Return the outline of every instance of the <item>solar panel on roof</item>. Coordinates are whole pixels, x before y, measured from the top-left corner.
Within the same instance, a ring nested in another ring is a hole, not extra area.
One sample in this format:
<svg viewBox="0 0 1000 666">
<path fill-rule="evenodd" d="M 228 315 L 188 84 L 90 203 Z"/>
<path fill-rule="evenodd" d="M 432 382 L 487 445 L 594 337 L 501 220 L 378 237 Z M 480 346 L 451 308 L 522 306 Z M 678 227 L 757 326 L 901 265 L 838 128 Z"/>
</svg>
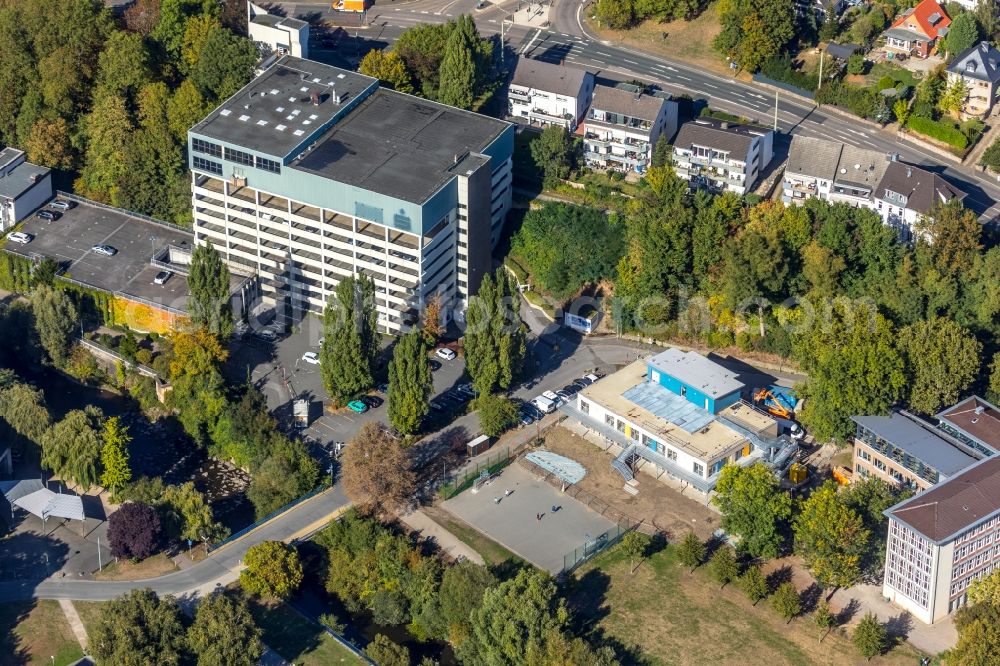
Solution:
<svg viewBox="0 0 1000 666">
<path fill-rule="evenodd" d="M 685 399 L 652 382 L 643 382 L 623 392 L 622 396 L 642 408 L 692 434 L 715 422 L 715 417 L 710 413 L 689 402 Z"/>
</svg>

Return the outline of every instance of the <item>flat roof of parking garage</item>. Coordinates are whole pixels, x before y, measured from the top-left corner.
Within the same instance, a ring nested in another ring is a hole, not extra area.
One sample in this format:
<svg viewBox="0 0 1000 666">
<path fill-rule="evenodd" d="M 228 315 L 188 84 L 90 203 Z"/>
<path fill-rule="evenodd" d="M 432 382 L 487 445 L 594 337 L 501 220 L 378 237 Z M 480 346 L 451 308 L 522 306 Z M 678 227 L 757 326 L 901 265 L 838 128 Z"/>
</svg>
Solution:
<svg viewBox="0 0 1000 666">
<path fill-rule="evenodd" d="M 153 284 L 154 277 L 163 269 L 150 263 L 155 249 L 159 252 L 168 245 L 193 250 L 193 234 L 186 230 L 147 220 L 120 210 L 105 207 L 74 198 L 76 205 L 52 222 L 31 215 L 18 228 L 34 237 L 31 243 L 24 245 L 6 243 L 4 250 L 30 258 L 49 257 L 64 265 L 64 276 L 101 291 L 116 292 L 186 312 L 189 291 L 185 275 L 176 273 L 163 285 Z M 108 257 L 94 253 L 89 248 L 101 244 L 110 245 L 119 251 L 114 257 Z M 230 287 L 235 291 L 245 278 L 233 275 Z"/>
</svg>

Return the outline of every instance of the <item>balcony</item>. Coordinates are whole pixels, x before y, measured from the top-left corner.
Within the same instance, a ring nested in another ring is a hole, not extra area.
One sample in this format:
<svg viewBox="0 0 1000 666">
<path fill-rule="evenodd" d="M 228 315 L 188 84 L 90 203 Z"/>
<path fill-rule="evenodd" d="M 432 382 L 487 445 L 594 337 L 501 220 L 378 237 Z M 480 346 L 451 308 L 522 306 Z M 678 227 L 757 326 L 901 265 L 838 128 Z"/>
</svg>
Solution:
<svg viewBox="0 0 1000 666">
<path fill-rule="evenodd" d="M 597 114 L 593 111 L 586 117 L 586 123 L 605 126 L 610 128 L 631 130 L 640 133 L 648 133 L 652 128 L 652 122 L 626 117 L 620 120 L 616 119 L 612 120 L 608 119 L 603 113 Z"/>
<path fill-rule="evenodd" d="M 512 100 L 525 101 L 530 101 L 531 96 L 529 91 L 521 90 L 511 87 L 508 91 L 508 98 Z"/>
</svg>

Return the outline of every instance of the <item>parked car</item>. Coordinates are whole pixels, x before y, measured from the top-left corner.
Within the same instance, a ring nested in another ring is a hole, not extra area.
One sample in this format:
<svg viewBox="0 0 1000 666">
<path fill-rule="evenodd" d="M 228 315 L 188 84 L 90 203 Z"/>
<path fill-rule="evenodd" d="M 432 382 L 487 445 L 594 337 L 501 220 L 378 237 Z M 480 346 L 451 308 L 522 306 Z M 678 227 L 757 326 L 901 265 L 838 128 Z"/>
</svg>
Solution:
<svg viewBox="0 0 1000 666">
<path fill-rule="evenodd" d="M 462 404 L 469 402 L 473 398 L 468 394 L 458 390 L 453 390 L 448 392 L 448 395 L 452 396 L 457 401 Z"/>
<path fill-rule="evenodd" d="M 431 371 L 434 372 L 440 369 L 442 366 L 440 362 L 433 359 L 430 359 L 428 363 Z"/>
<path fill-rule="evenodd" d="M 55 212 L 47 210 L 42 210 L 36 213 L 36 217 L 42 219 L 46 220 L 51 221 L 55 220 L 59 218 L 59 214 Z"/>
<path fill-rule="evenodd" d="M 75 203 L 65 200 L 57 199 L 49 204 L 49 207 L 64 211 L 67 211 L 71 209 L 75 206 Z"/>
<path fill-rule="evenodd" d="M 253 331 L 253 336 L 264 341 L 268 342 L 272 342 L 277 339 L 277 335 L 274 330 L 265 328 L 257 331 Z"/>
<path fill-rule="evenodd" d="M 568 403 L 572 401 L 572 395 L 564 390 L 559 390 L 554 393 L 565 403 Z"/>
<path fill-rule="evenodd" d="M 532 401 L 532 403 L 541 413 L 546 414 L 553 412 L 556 407 L 556 403 L 543 395 L 535 397 Z"/>
<path fill-rule="evenodd" d="M 430 401 L 429 405 L 431 410 L 438 412 L 442 412 L 446 411 L 446 407 L 438 400 L 436 399 L 431 401 Z"/>
<path fill-rule="evenodd" d="M 535 405 L 530 403 L 526 403 L 523 407 L 523 411 L 527 414 L 531 416 L 535 420 L 540 420 L 544 415 Z"/>
<path fill-rule="evenodd" d="M 518 414 L 520 424 L 524 426 L 529 425 L 535 421 L 534 417 L 525 410 L 521 410 Z"/>
<path fill-rule="evenodd" d="M 543 397 L 554 403 L 558 405 L 561 401 L 560 397 L 554 392 L 550 390 L 547 390 L 542 393 Z"/>
<path fill-rule="evenodd" d="M 367 412 L 369 408 L 367 404 L 359 400 L 355 400 L 348 403 L 347 407 L 353 412 L 361 414 Z"/>
<path fill-rule="evenodd" d="M 90 249 L 95 253 L 110 257 L 118 253 L 117 249 L 112 246 L 108 245 L 95 245 Z"/>
<path fill-rule="evenodd" d="M 315 352 L 306 352 L 302 355 L 301 360 L 307 363 L 314 365 L 320 365 L 320 360 L 319 355 Z"/>
<path fill-rule="evenodd" d="M 7 235 L 8 240 L 20 244 L 28 244 L 33 240 L 33 236 L 30 234 L 22 232 L 12 232 Z"/>
<path fill-rule="evenodd" d="M 374 409 L 380 407 L 385 401 L 381 398 L 376 396 L 366 395 L 368 396 L 363 396 L 359 399 L 363 402 L 370 408 Z"/>
<path fill-rule="evenodd" d="M 381 383 L 376 386 L 376 391 L 384 395 L 388 394 L 389 387 L 388 383 Z"/>
<path fill-rule="evenodd" d="M 449 361 L 456 359 L 456 353 L 452 350 L 444 347 L 440 347 L 435 350 L 435 355 L 444 360 Z"/>
<path fill-rule="evenodd" d="M 570 395 L 573 395 L 581 390 L 581 387 L 572 383 L 565 386 L 560 390 Z"/>
<path fill-rule="evenodd" d="M 154 284 L 158 285 L 162 285 L 166 283 L 172 275 L 172 272 L 164 270 L 159 272 L 154 278 Z"/>
</svg>

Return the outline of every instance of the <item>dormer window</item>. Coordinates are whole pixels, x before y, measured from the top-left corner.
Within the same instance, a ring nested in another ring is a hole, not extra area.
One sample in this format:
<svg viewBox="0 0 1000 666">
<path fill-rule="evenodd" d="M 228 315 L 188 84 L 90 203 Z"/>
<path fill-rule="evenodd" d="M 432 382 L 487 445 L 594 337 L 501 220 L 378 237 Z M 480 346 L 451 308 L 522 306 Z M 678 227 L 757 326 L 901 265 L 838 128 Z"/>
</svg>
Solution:
<svg viewBox="0 0 1000 666">
<path fill-rule="evenodd" d="M 940 21 L 942 17 L 940 13 L 935 12 L 930 14 L 928 18 L 928 22 L 932 25 L 934 25 Z"/>
<path fill-rule="evenodd" d="M 973 61 L 971 61 L 966 64 L 966 71 L 969 72 L 975 72 L 977 68 L 977 63 Z"/>
</svg>

